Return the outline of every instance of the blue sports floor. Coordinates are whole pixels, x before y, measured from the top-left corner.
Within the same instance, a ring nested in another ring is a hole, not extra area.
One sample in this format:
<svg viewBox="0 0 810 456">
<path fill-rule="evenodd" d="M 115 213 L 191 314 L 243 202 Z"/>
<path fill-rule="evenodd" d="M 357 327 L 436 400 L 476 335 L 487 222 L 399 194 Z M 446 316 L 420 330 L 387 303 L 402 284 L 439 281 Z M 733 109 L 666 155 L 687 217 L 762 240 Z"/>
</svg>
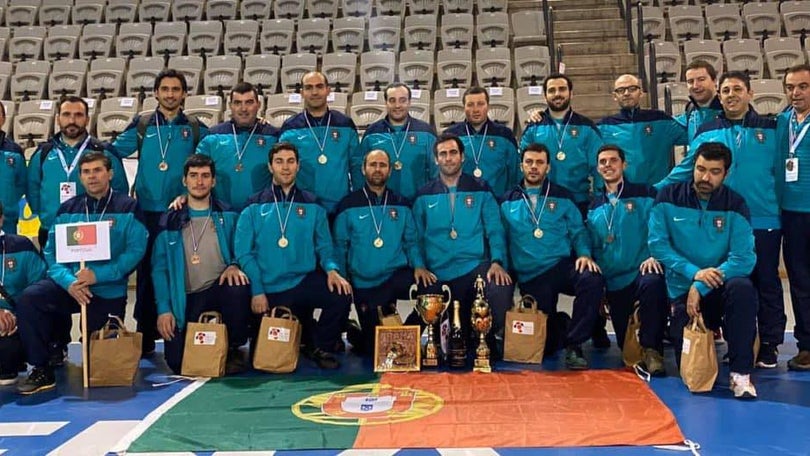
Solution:
<svg viewBox="0 0 810 456">
<path fill-rule="evenodd" d="M 135 388 L 100 388 L 83 391 L 81 386 L 80 349 L 74 342 L 71 346 L 70 362 L 59 371 L 57 390 L 26 397 L 18 396 L 12 387 L 0 387 L 0 455 L 106 455 L 138 422 L 189 384 L 185 381 L 163 386 L 155 386 L 168 381 L 166 367 L 160 355 L 151 360 L 143 360 Z M 674 413 L 685 436 L 700 445 L 699 455 L 809 455 L 810 449 L 810 373 L 788 372 L 784 363 L 797 352 L 790 333 L 786 338 L 791 341 L 781 347 L 779 368 L 770 370 L 757 370 L 753 376 L 759 395 L 759 400 L 749 402 L 734 400 L 728 388 L 728 369 L 723 364 L 715 388 L 710 394 L 691 395 L 677 376 L 671 350 L 666 352 L 668 377 L 651 381 L 650 386 Z M 529 448 L 381 450 L 367 451 L 272 451 L 253 454 L 335 455 L 339 454 L 398 455 L 493 455 L 516 456 L 541 455 L 603 455 L 681 454 L 677 451 L 647 447 L 576 448 L 534 449 Z M 617 368 L 620 364 L 620 354 L 615 345 L 609 350 L 595 350 L 585 347 L 594 368 Z M 343 358 L 342 374 L 371 369 L 371 364 L 347 353 Z M 544 362 L 542 370 L 556 370 L 563 366 L 559 356 Z M 311 373 L 318 371 L 310 362 L 303 360 L 298 372 Z M 511 370 L 535 367 L 502 363 L 497 368 Z M 720 356 L 725 350 L 725 346 L 718 346 Z"/>
</svg>

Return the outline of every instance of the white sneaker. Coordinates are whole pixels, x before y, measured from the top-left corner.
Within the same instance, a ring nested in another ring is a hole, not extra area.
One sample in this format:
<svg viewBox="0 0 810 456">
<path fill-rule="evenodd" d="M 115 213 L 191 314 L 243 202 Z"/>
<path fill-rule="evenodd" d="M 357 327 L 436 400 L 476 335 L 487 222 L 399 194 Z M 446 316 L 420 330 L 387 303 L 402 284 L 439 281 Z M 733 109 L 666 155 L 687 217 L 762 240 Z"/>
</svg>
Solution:
<svg viewBox="0 0 810 456">
<path fill-rule="evenodd" d="M 6 375 L 7 374 L 0 375 L 0 386 L 7 386 L 16 384 L 18 380 L 18 376 L 15 372 L 14 374 L 10 374 Z"/>
<path fill-rule="evenodd" d="M 750 379 L 750 375 L 745 375 L 731 372 L 730 377 L 730 388 L 733 392 L 736 399 L 753 399 L 757 397 L 756 389 Z"/>
</svg>

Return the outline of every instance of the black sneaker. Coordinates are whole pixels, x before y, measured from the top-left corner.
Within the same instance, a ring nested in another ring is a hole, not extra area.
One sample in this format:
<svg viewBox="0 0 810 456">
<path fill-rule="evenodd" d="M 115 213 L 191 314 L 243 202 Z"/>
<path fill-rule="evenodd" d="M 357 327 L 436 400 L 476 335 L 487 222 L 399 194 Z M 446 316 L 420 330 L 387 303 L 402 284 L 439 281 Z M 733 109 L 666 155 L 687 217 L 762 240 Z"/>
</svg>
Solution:
<svg viewBox="0 0 810 456">
<path fill-rule="evenodd" d="M 575 370 L 587 370 L 589 366 L 587 359 L 584 357 L 582 349 L 580 345 L 572 345 L 567 347 L 565 351 L 565 364 L 568 369 Z"/>
<path fill-rule="evenodd" d="M 41 368 L 35 367 L 31 372 L 27 378 L 20 383 L 17 388 L 19 393 L 23 395 L 31 395 L 37 393 L 54 389 L 56 385 L 55 375 L 51 368 Z"/>
<path fill-rule="evenodd" d="M 769 369 L 776 368 L 778 363 L 778 350 L 776 346 L 766 343 L 762 343 L 760 348 L 756 362 L 756 367 L 761 368 Z"/>
<path fill-rule="evenodd" d="M 340 367 L 340 364 L 336 358 L 331 354 L 318 348 L 302 347 L 301 354 L 306 358 L 311 360 L 317 364 L 320 369 L 336 369 Z"/>
<path fill-rule="evenodd" d="M 611 342 L 604 326 L 597 326 L 593 331 L 591 336 L 593 348 L 604 349 L 610 348 Z M 597 325 L 601 324 L 598 320 Z"/>
</svg>

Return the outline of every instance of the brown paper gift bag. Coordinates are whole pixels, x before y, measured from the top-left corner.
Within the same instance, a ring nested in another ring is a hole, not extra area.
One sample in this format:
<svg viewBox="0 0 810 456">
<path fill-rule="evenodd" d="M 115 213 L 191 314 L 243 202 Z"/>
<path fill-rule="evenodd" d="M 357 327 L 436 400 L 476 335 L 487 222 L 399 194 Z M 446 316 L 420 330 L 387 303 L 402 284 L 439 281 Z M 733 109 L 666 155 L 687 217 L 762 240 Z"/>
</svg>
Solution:
<svg viewBox="0 0 810 456">
<path fill-rule="evenodd" d="M 89 383 L 90 387 L 107 386 L 133 386 L 141 355 L 142 334 L 127 330 L 122 320 L 118 316 L 110 315 L 107 323 L 99 330 L 92 332 L 89 338 Z"/>
<path fill-rule="evenodd" d="M 623 349 L 622 350 L 624 364 L 628 367 L 633 367 L 643 359 L 643 352 L 639 338 L 640 323 L 638 302 L 636 302 L 634 313 L 629 318 L 627 328 L 625 333 Z"/>
<path fill-rule="evenodd" d="M 403 322 L 400 315 L 397 310 L 396 305 L 390 305 L 390 310 L 393 312 L 385 315 L 382 308 L 384 306 L 378 306 L 377 308 L 380 324 L 382 326 L 403 326 Z"/>
<path fill-rule="evenodd" d="M 504 343 L 504 361 L 538 364 L 542 362 L 545 346 L 547 330 L 547 315 L 537 309 L 537 301 L 531 295 L 525 295 L 516 302 L 513 308 L 506 312 Z"/>
<path fill-rule="evenodd" d="M 691 392 L 706 392 L 711 391 L 718 374 L 718 366 L 712 331 L 707 329 L 700 313 L 697 317 L 691 319 L 690 323 L 684 328 L 680 368 L 681 377 L 688 388 Z"/>
<path fill-rule="evenodd" d="M 279 306 L 272 309 L 269 316 L 265 315 L 262 319 L 257 341 L 253 362 L 255 369 L 273 373 L 287 373 L 292 372 L 296 369 L 299 356 L 299 350 L 302 330 L 299 321 L 288 307 Z"/>
<path fill-rule="evenodd" d="M 225 372 L 226 361 L 228 349 L 228 337 L 227 328 L 223 322 L 221 314 L 217 312 L 203 312 L 197 322 L 187 322 L 184 350 L 181 371 L 182 375 L 196 377 L 222 377 Z"/>
</svg>

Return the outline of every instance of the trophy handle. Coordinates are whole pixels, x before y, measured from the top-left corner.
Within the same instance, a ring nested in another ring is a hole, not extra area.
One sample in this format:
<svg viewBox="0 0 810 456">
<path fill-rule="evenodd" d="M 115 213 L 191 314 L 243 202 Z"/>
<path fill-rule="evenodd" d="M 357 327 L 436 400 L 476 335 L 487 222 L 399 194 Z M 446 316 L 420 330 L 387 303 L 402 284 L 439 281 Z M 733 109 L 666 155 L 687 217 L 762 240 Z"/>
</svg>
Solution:
<svg viewBox="0 0 810 456">
<path fill-rule="evenodd" d="M 413 301 L 416 299 L 415 294 L 417 292 L 418 288 L 417 284 L 415 283 L 411 285 L 409 289 L 409 298 L 412 302 Z"/>
<path fill-rule="evenodd" d="M 447 294 L 447 300 L 443 303 L 444 305 L 444 309 L 445 309 L 449 306 L 452 301 L 452 294 L 450 289 L 448 285 L 444 285 L 443 284 L 441 289 L 443 294 L 446 292 Z"/>
</svg>

